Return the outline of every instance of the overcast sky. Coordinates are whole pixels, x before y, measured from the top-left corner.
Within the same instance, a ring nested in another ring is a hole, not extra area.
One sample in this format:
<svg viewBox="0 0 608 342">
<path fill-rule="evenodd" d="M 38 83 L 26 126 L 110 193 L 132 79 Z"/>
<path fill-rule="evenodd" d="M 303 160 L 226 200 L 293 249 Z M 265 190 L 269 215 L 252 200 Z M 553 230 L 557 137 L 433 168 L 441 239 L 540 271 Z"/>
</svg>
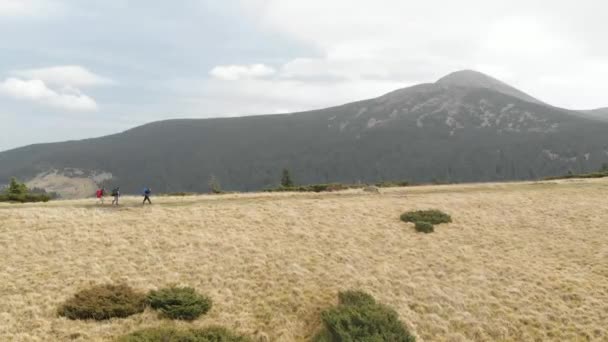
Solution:
<svg viewBox="0 0 608 342">
<path fill-rule="evenodd" d="M 605 0 L 553 1 L 516 0 L 502 1 L 472 0 L 449 1 L 369 0 L 182 0 L 178 1 L 124 0 L 85 1 L 77 0 L 0 0 L 0 151 L 32 143 L 85 138 L 118 132 L 147 122 L 172 118 L 198 118 L 297 111 L 324 107 L 377 96 L 398 88 L 424 82 L 432 82 L 450 72 L 462 69 L 475 69 L 500 79 L 550 104 L 573 109 L 608 107 L 608 4 Z"/>
</svg>

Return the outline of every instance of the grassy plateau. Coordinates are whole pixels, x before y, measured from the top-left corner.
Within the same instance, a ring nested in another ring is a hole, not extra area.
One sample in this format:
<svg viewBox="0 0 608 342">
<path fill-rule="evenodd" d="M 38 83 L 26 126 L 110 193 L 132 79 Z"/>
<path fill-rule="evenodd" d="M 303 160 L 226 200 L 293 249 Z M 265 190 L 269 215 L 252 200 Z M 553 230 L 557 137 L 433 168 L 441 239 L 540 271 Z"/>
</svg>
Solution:
<svg viewBox="0 0 608 342">
<path fill-rule="evenodd" d="M 261 193 L 152 198 L 154 205 L 142 207 L 140 197 L 123 197 L 121 207 L 96 204 L 94 199 L 25 204 L 0 204 L 0 341 L 112 341 L 140 329 L 156 328 L 168 324 L 179 329 L 203 329 L 210 326 L 222 326 L 260 341 L 310 341 L 322 330 L 322 312 L 338 304 L 337 292 L 352 289 L 361 290 L 394 309 L 409 331 L 420 341 L 608 341 L 608 179 L 575 179 L 524 183 L 449 185 L 381 189 L 380 195 L 356 189 L 329 193 Z M 214 301 L 209 312 L 192 321 L 170 321 L 148 307 L 143 313 L 101 321 L 69 319 L 58 314 L 61 304 L 85 288 L 108 283 L 124 284 L 143 292 L 174 286 L 192 287 Z M 405 211 L 436 209 L 451 215 L 452 223 L 438 225 L 432 234 L 417 233 L 413 225 L 399 219 Z"/>
</svg>

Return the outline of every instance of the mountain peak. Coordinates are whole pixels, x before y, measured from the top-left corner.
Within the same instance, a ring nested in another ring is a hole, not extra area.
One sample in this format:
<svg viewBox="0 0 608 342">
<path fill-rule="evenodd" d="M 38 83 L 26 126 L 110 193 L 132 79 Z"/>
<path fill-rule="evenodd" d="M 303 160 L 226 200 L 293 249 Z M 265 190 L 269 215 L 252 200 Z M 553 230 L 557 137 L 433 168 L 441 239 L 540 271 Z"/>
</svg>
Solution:
<svg viewBox="0 0 608 342">
<path fill-rule="evenodd" d="M 481 88 L 490 89 L 505 94 L 516 97 L 522 100 L 533 103 L 542 104 L 542 102 L 523 92 L 497 79 L 477 71 L 471 70 L 461 70 L 448 74 L 437 81 L 436 84 L 449 87 L 452 86 L 456 86 L 472 88 Z"/>
<path fill-rule="evenodd" d="M 465 69 L 467 70 L 462 70 L 451 73 L 443 77 L 436 82 L 438 84 L 453 85 L 474 87 L 485 86 L 493 85 L 502 82 L 478 71 Z"/>
</svg>

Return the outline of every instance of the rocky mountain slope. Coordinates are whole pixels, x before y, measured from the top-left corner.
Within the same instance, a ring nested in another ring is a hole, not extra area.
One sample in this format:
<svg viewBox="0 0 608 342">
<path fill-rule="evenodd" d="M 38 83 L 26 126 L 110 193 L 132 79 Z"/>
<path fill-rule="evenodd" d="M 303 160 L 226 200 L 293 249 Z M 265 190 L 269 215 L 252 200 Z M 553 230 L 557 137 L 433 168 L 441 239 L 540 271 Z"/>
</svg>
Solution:
<svg viewBox="0 0 608 342">
<path fill-rule="evenodd" d="M 138 192 L 145 184 L 160 192 L 187 191 L 207 191 L 209 177 L 214 174 L 226 190 L 256 190 L 277 185 L 282 168 L 289 168 L 298 183 L 345 182 L 374 182 L 384 180 L 407 180 L 415 182 L 447 181 L 456 182 L 531 179 L 573 171 L 580 172 L 595 170 L 608 160 L 608 123 L 545 104 L 522 92 L 488 76 L 472 71 L 461 71 L 448 75 L 437 82 L 400 89 L 380 97 L 325 109 L 291 114 L 209 119 L 173 120 L 150 123 L 119 134 L 94 139 L 28 146 L 0 153 L 0 184 L 12 176 L 49 183 L 48 176 L 65 176 L 108 186 L 119 185 L 128 192 Z"/>
</svg>

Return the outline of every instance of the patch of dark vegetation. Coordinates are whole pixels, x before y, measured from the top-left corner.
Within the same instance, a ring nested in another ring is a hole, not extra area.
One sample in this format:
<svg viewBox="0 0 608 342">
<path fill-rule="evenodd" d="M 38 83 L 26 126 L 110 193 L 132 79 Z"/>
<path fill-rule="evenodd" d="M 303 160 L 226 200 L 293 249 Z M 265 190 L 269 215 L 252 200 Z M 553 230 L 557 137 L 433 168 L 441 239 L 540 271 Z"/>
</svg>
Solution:
<svg viewBox="0 0 608 342">
<path fill-rule="evenodd" d="M 104 320 L 112 318 L 123 318 L 135 314 L 143 312 L 146 304 L 146 299 L 145 295 L 134 290 L 130 287 L 124 284 L 115 285 L 111 284 L 94 286 L 76 293 L 72 298 L 67 300 L 58 310 L 59 315 L 64 316 L 70 319 L 80 319 L 85 320 L 89 319 L 98 320 Z"/>
<path fill-rule="evenodd" d="M 41 195 L 45 195 L 49 197 L 51 201 L 52 200 L 53 200 L 61 198 L 60 194 L 56 192 L 50 192 L 45 189 L 41 188 L 34 187 L 28 190 L 32 194 Z"/>
<path fill-rule="evenodd" d="M 225 328 L 215 326 L 202 329 L 178 329 L 171 327 L 165 327 L 145 329 L 133 332 L 118 339 L 117 342 L 252 342 L 250 338 L 233 332 Z"/>
<path fill-rule="evenodd" d="M 333 308 L 327 310 L 322 313 L 322 320 L 324 325 L 323 330 L 314 337 L 313 342 L 373 341 L 414 342 L 416 337 L 412 336 L 404 325 L 399 319 L 397 312 L 391 308 L 382 304 L 376 302 L 372 296 L 363 292 L 357 291 L 348 291 L 339 293 L 339 305 Z"/>
<path fill-rule="evenodd" d="M 282 186 L 275 188 L 264 190 L 267 192 L 328 192 L 345 190 L 350 189 L 360 189 L 365 188 L 371 186 L 367 184 L 354 184 L 332 183 L 327 184 L 318 184 L 302 185 Z M 378 183 L 371 185 L 380 188 L 400 187 L 411 186 L 410 182 L 398 182 L 387 181 Z"/>
<path fill-rule="evenodd" d="M 152 308 L 160 311 L 161 316 L 172 319 L 187 320 L 193 320 L 206 313 L 211 309 L 212 303 L 211 299 L 196 292 L 193 288 L 187 287 L 170 287 L 155 291 L 151 291 L 148 295 L 148 302 Z"/>
<path fill-rule="evenodd" d="M 282 171 L 281 175 L 280 186 L 276 188 L 266 189 L 265 192 L 328 192 L 345 190 L 350 189 L 364 189 L 373 186 L 378 188 L 385 187 L 396 187 L 409 186 L 410 183 L 402 181 L 383 181 L 372 185 L 370 184 L 365 184 L 360 182 L 356 184 L 332 183 L 322 184 L 296 185 L 292 177 L 289 169 L 285 168 Z"/>
<path fill-rule="evenodd" d="M 172 197 L 179 197 L 194 196 L 199 195 L 199 194 L 191 192 L 173 192 L 169 193 L 165 193 L 159 194 L 159 196 Z"/>
<path fill-rule="evenodd" d="M 551 180 L 568 179 L 581 178 L 579 179 L 590 178 L 601 178 L 608 177 L 608 171 L 597 171 L 599 172 L 595 172 L 584 174 L 579 174 L 569 173 L 565 175 L 559 176 L 547 177 L 543 179 L 545 180 Z"/>
<path fill-rule="evenodd" d="M 608 163 L 603 163 L 601 167 L 600 167 L 598 171 L 584 174 L 577 174 L 573 173 L 570 169 L 566 175 L 549 177 L 544 178 L 544 180 L 556 180 L 561 179 L 584 178 L 601 178 L 608 177 Z"/>
<path fill-rule="evenodd" d="M 317 184 L 297 186 L 292 186 L 288 187 L 282 186 L 277 188 L 271 189 L 266 189 L 265 192 L 318 192 L 329 192 L 345 190 L 350 189 L 357 189 L 365 187 L 365 185 L 353 184 L 329 183 L 331 184 Z"/>
<path fill-rule="evenodd" d="M 411 211 L 401 214 L 401 220 L 405 222 L 409 222 L 413 223 L 420 222 L 424 222 L 429 223 L 433 225 L 452 222 L 451 216 L 439 210 L 422 210 L 418 211 Z"/>
<path fill-rule="evenodd" d="M 434 232 L 434 228 L 433 224 L 427 222 L 421 221 L 417 221 L 419 222 L 415 222 L 415 230 L 418 232 L 426 233 L 430 233 Z"/>
<path fill-rule="evenodd" d="M 384 181 L 382 182 L 377 183 L 374 185 L 380 188 L 400 187 L 405 187 L 413 185 L 409 182 L 405 181 Z"/>
<path fill-rule="evenodd" d="M 24 203 L 35 203 L 42 202 L 46 203 L 52 199 L 50 196 L 43 194 L 25 194 L 21 195 L 7 194 L 0 194 L 0 202 Z"/>
<path fill-rule="evenodd" d="M 352 306 L 361 305 L 368 305 L 375 304 L 376 302 L 373 296 L 365 292 L 361 291 L 351 290 L 346 291 L 338 292 L 339 305 L 348 305 Z"/>
<path fill-rule="evenodd" d="M 45 190 L 36 188 L 34 189 L 28 189 L 24 183 L 19 182 L 16 178 L 12 178 L 9 184 L 0 194 L 0 202 L 27 203 L 34 202 L 47 202 L 59 196 L 55 193 L 47 193 Z"/>
</svg>

